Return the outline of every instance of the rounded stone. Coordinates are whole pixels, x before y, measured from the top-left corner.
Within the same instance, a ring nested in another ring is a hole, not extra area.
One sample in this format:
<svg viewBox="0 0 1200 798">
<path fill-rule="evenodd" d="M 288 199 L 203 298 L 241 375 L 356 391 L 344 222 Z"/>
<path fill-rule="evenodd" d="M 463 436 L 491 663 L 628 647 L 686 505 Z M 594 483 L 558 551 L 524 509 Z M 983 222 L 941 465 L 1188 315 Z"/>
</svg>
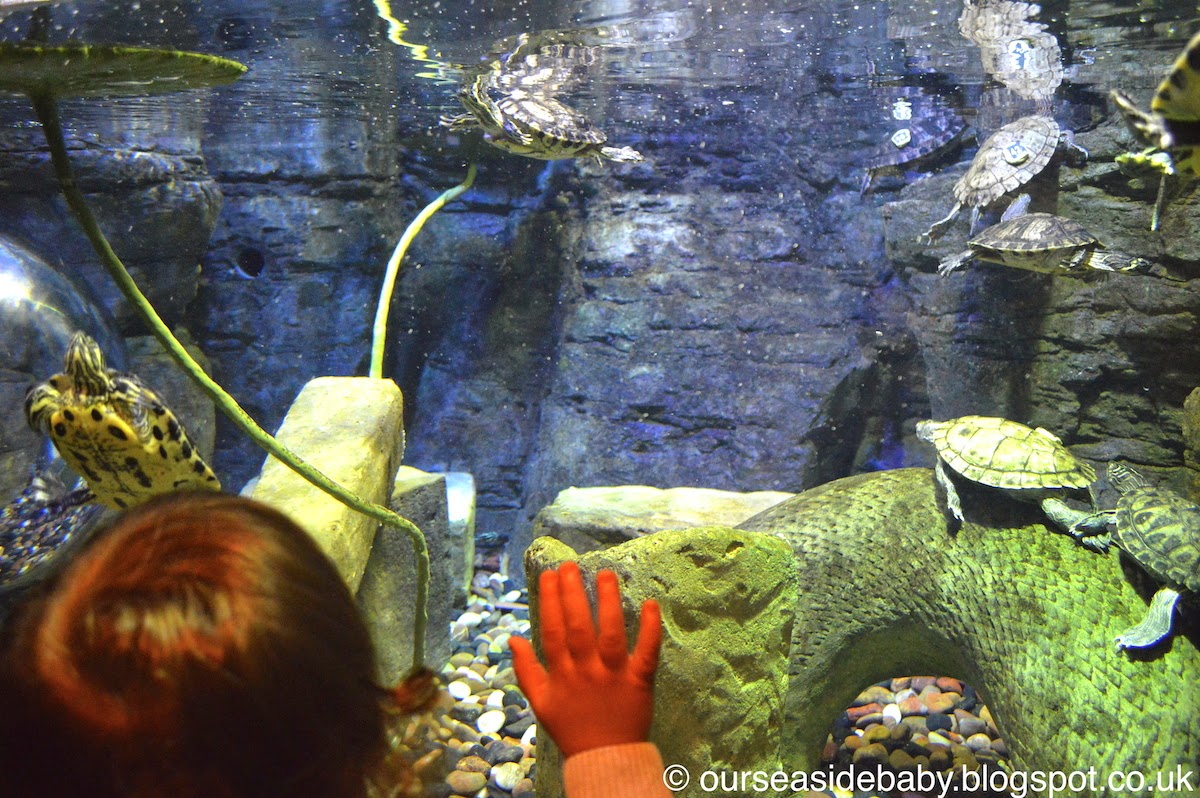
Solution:
<svg viewBox="0 0 1200 798">
<path fill-rule="evenodd" d="M 512 794 L 513 798 L 534 798 L 535 794 L 533 781 L 528 778 L 523 778 L 513 789 Z"/>
<path fill-rule="evenodd" d="M 889 739 L 891 735 L 890 729 L 880 723 L 870 724 L 864 731 L 863 740 L 868 744 L 879 743 Z"/>
<path fill-rule="evenodd" d="M 898 705 L 894 703 L 885 705 L 882 713 L 883 723 L 890 728 L 895 726 L 902 720 L 902 713 Z"/>
<path fill-rule="evenodd" d="M 902 748 L 890 751 L 888 758 L 888 762 L 891 767 L 897 770 L 911 770 L 916 768 L 917 764 L 914 758 Z"/>
<path fill-rule="evenodd" d="M 936 677 L 930 676 L 916 676 L 911 679 L 910 685 L 915 691 L 920 692 L 930 686 L 934 686 L 936 683 Z"/>
<path fill-rule="evenodd" d="M 504 727 L 506 720 L 504 712 L 497 710 L 490 710 L 481 714 L 474 724 L 476 728 L 482 734 L 494 734 Z"/>
<path fill-rule="evenodd" d="M 882 764 L 888 761 L 889 752 L 883 744 L 879 743 L 873 743 L 863 746 L 854 752 L 852 759 L 852 763 L 856 765 L 877 764 Z"/>
<path fill-rule="evenodd" d="M 924 720 L 928 731 L 950 732 L 953 724 L 950 716 L 943 714 L 929 714 Z"/>
<path fill-rule="evenodd" d="M 471 704 L 459 702 L 454 705 L 449 711 L 449 717 L 467 724 L 474 724 L 482 713 L 482 708 L 477 704 Z"/>
<path fill-rule="evenodd" d="M 478 754 L 471 754 L 459 760 L 456 770 L 465 772 L 478 773 L 488 773 L 492 766 L 488 761 Z"/>
<path fill-rule="evenodd" d="M 462 680 L 456 680 L 449 683 L 446 688 L 448 693 L 457 700 L 461 701 L 472 694 L 472 689 L 470 684 Z"/>
<path fill-rule="evenodd" d="M 927 715 L 929 710 L 925 703 L 917 696 L 911 696 L 906 698 L 898 703 L 902 716 L 923 715 Z"/>
<path fill-rule="evenodd" d="M 873 703 L 876 703 L 881 705 L 889 703 L 893 700 L 893 692 L 879 685 L 872 685 L 861 692 L 852 702 L 852 706 L 862 706 Z"/>
<path fill-rule="evenodd" d="M 860 718 L 873 714 L 882 713 L 882 706 L 876 702 L 869 703 L 852 707 L 846 710 L 846 713 L 852 723 L 857 724 Z"/>
<path fill-rule="evenodd" d="M 524 750 L 519 746 L 500 740 L 488 744 L 486 747 L 487 752 L 484 758 L 493 765 L 497 765 L 503 763 L 519 762 L 524 756 Z"/>
<path fill-rule="evenodd" d="M 467 772 L 456 770 L 447 775 L 445 781 L 455 795 L 472 796 L 487 785 L 487 778 L 484 774 L 475 772 Z"/>
<path fill-rule="evenodd" d="M 517 761 L 509 761 L 497 765 L 492 769 L 489 781 L 496 786 L 504 790 L 511 792 L 515 787 L 526 776 Z"/>
<path fill-rule="evenodd" d="M 963 689 L 962 683 L 957 679 L 950 677 L 938 677 L 935 681 L 935 685 L 944 692 L 953 692 L 961 694 Z"/>
<path fill-rule="evenodd" d="M 976 733 L 965 738 L 965 745 L 973 751 L 977 751 L 991 748 L 991 739 L 985 733 Z"/>
<path fill-rule="evenodd" d="M 926 695 L 923 700 L 930 713 L 949 713 L 955 708 L 957 700 L 959 696 L 955 693 L 943 693 L 939 692 Z"/>
<path fill-rule="evenodd" d="M 983 721 L 974 715 L 962 709 L 954 709 L 954 715 L 956 722 L 956 730 L 966 737 L 985 731 L 987 725 Z"/>
</svg>

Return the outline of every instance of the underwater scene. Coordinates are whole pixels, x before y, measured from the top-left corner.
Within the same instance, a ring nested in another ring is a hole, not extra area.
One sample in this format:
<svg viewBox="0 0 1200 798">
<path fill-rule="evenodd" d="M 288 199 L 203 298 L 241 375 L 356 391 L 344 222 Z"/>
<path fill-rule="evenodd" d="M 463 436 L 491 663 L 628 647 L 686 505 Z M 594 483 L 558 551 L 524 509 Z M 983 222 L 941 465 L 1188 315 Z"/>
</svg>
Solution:
<svg viewBox="0 0 1200 798">
<path fill-rule="evenodd" d="M 656 600 L 664 628 L 649 730 L 666 793 L 689 796 L 1200 795 L 1200 197 L 1200 10 L 1178 0 L 821 0 L 533 0 L 488 4 L 474 0 L 0 1 L 0 617 L 47 591 L 128 511 L 172 493 L 243 494 L 287 513 L 315 540 L 349 587 L 371 636 L 382 683 L 432 670 L 440 688 L 389 740 L 406 778 L 369 794 L 513 798 L 602 795 L 571 788 L 570 747 L 539 730 L 508 641 L 526 637 L 546 657 L 540 622 L 545 574 L 578 562 L 592 602 L 597 571 L 615 571 L 631 644 Z"/>
</svg>

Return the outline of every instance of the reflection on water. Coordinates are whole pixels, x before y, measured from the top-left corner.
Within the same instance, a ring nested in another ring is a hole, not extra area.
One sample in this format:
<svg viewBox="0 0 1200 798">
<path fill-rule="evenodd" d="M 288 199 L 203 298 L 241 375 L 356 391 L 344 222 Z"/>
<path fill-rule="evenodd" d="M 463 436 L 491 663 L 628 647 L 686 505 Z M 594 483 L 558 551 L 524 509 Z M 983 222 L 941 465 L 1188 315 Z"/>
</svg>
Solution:
<svg viewBox="0 0 1200 798">
<path fill-rule="evenodd" d="M 592 82 L 580 89 L 579 104 L 602 103 L 617 90 L 627 103 L 613 123 L 636 128 L 658 99 L 672 95 L 701 95 L 732 108 L 744 125 L 759 122 L 758 98 L 794 97 L 797 103 L 813 102 L 813 112 L 869 120 L 883 134 L 888 124 L 874 86 L 931 81 L 970 97 L 989 81 L 986 66 L 1019 51 L 983 52 L 959 32 L 962 0 L 927 0 L 887 4 L 840 0 L 749 11 L 734 3 L 649 0 L 642 2 L 588 0 L 577 4 L 517 3 L 502 14 L 472 0 L 404 4 L 405 41 L 426 48 L 418 53 L 446 65 L 476 62 L 498 38 L 550 27 L 596 27 L 599 58 Z M 356 117 L 367 122 L 381 122 L 376 109 L 391 106 L 432 130 L 440 115 L 457 111 L 450 74 L 414 57 L 415 49 L 388 41 L 389 24 L 379 15 L 379 2 L 331 3 L 301 0 L 285 4 L 265 2 L 140 2 L 118 16 L 105 3 L 83 1 L 52 4 L 52 40 L 95 29 L 130 43 L 165 44 L 220 53 L 250 63 L 252 70 L 235 88 L 227 90 L 206 124 L 234 127 L 249 118 L 285 120 Z M 1194 12 L 1180 4 L 1136 10 L 1115 2 L 1073 3 L 1048 3 L 1033 24 L 1060 45 L 1066 84 L 1059 95 L 1114 81 L 1127 86 L 1153 83 L 1192 29 Z M 154 120 L 169 107 L 177 113 L 210 113 L 202 99 L 167 97 L 127 103 L 133 119 Z M 21 6 L 4 14 L 0 34 L 8 40 L 24 37 L 32 10 Z M 1131 41 L 1163 51 L 1162 64 L 1133 63 L 1121 55 Z M 685 125 L 672 108 L 663 108 L 657 121 Z M 1044 86 L 1030 90 L 1042 97 L 1055 89 Z"/>
</svg>

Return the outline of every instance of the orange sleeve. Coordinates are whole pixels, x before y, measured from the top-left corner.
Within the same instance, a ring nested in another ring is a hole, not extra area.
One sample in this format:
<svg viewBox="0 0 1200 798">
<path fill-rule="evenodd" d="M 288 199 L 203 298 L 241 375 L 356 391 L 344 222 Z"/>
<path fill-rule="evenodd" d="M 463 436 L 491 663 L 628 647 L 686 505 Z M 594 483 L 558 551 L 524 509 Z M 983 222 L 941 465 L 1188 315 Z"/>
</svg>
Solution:
<svg viewBox="0 0 1200 798">
<path fill-rule="evenodd" d="M 653 743 L 646 742 L 607 746 L 588 750 L 568 758 L 563 767 L 564 790 L 568 798 L 671 798 L 672 794 L 663 783 L 664 766 L 659 751 Z"/>
</svg>

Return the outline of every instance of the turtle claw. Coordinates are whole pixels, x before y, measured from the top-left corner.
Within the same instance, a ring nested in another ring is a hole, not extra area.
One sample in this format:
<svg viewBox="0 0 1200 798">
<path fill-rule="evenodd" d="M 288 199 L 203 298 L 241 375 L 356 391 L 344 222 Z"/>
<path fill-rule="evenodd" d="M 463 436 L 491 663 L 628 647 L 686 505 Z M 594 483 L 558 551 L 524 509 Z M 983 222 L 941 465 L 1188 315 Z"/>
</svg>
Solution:
<svg viewBox="0 0 1200 798">
<path fill-rule="evenodd" d="M 925 236 L 929 243 L 933 243 L 942 237 L 959 212 L 962 206 L 961 202 L 956 204 L 947 216 L 932 225 L 925 234 Z"/>
</svg>

